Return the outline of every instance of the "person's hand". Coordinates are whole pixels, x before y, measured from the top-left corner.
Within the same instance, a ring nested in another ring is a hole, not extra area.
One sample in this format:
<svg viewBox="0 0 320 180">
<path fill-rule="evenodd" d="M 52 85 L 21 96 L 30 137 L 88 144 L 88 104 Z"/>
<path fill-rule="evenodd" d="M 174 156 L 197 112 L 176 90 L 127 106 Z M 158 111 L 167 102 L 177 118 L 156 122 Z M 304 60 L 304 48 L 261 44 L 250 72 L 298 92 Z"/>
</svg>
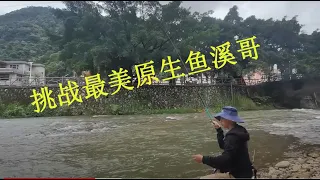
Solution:
<svg viewBox="0 0 320 180">
<path fill-rule="evenodd" d="M 199 163 L 202 163 L 203 156 L 199 154 L 195 155 L 192 156 L 195 161 Z"/>
<path fill-rule="evenodd" d="M 219 129 L 221 126 L 217 121 L 213 120 L 212 119 L 212 123 L 215 129 Z"/>
</svg>

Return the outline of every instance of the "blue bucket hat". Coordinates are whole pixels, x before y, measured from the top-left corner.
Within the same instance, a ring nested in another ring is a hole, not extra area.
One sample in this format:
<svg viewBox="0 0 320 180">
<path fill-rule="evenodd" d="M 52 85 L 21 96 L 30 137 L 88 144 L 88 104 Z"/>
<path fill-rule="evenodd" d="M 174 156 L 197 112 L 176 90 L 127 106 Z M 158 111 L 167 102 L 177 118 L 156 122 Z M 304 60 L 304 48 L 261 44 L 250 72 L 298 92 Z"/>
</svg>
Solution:
<svg viewBox="0 0 320 180">
<path fill-rule="evenodd" d="M 228 120 L 238 123 L 244 123 L 244 122 L 238 115 L 237 109 L 231 106 L 227 106 L 223 107 L 221 112 L 213 116 L 220 121 L 220 119 L 221 117 Z"/>
</svg>

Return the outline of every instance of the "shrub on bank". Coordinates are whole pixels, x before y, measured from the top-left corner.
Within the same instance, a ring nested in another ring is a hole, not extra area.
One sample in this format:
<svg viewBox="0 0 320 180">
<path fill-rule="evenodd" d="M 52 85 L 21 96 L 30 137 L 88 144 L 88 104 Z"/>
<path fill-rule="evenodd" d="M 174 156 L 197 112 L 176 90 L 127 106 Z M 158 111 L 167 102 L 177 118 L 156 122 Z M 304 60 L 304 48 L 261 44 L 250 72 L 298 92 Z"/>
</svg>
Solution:
<svg viewBox="0 0 320 180">
<path fill-rule="evenodd" d="M 53 109 L 46 108 L 43 112 L 39 113 L 34 112 L 34 108 L 31 104 L 27 105 L 23 105 L 15 103 L 7 105 L 0 104 L 0 117 L 6 118 L 31 117 L 39 117 L 62 116 L 91 115 L 119 115 L 142 114 L 163 114 L 186 113 L 194 113 L 203 112 L 203 108 L 198 109 L 192 108 L 183 107 L 175 108 L 163 108 L 161 109 L 153 108 L 149 102 L 141 100 L 143 101 L 132 101 L 120 105 L 114 104 L 110 104 L 103 106 L 95 107 L 95 104 L 87 105 L 76 103 L 69 106 L 64 106 Z M 210 108 L 212 112 L 216 112 L 220 111 L 222 107 L 229 105 L 233 106 L 241 110 L 251 110 L 272 109 L 273 107 L 269 105 L 258 105 L 249 98 L 235 93 L 233 97 L 223 97 L 216 101 L 209 104 L 212 104 Z"/>
</svg>

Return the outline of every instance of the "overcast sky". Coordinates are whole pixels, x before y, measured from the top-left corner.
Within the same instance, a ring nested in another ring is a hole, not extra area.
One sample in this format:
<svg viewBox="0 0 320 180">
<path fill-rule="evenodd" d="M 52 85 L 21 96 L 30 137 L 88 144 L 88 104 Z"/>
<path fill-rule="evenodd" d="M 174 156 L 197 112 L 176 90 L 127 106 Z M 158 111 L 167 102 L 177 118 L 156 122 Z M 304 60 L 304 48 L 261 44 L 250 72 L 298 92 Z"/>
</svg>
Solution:
<svg viewBox="0 0 320 180">
<path fill-rule="evenodd" d="M 310 33 L 318 28 L 320 29 L 320 1 L 254 1 L 185 1 L 183 4 L 184 7 L 191 7 L 191 10 L 194 11 L 204 12 L 210 10 L 214 10 L 214 16 L 219 18 L 223 18 L 227 13 L 229 9 L 234 5 L 237 5 L 239 8 L 239 12 L 241 17 L 245 18 L 249 16 L 254 15 L 258 18 L 268 19 L 269 18 L 280 19 L 286 15 L 290 18 L 298 14 L 298 19 L 300 23 L 304 24 L 303 30 L 309 34 Z M 30 6 L 49 6 L 57 8 L 61 8 L 65 7 L 62 2 L 58 1 L 0 1 L 0 15 L 25 7 Z"/>
</svg>

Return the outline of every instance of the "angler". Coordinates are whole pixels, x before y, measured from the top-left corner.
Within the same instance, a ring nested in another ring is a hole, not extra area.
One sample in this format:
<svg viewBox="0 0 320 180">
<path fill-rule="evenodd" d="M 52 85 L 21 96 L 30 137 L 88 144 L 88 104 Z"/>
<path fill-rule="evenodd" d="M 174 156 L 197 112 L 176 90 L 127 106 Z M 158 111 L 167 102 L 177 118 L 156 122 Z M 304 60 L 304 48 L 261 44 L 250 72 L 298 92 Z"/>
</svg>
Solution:
<svg viewBox="0 0 320 180">
<path fill-rule="evenodd" d="M 248 142 L 250 138 L 249 134 L 245 128 L 237 124 L 245 122 L 238 116 L 237 109 L 231 106 L 227 106 L 222 109 L 222 111 L 214 116 L 218 120 L 220 121 L 223 128 L 227 131 L 225 135 L 220 125 L 215 122 L 214 125 L 217 131 L 217 136 L 219 147 L 225 151 L 219 156 L 214 157 L 210 156 L 194 155 L 193 157 L 196 162 L 205 164 L 219 170 L 219 172 L 215 172 L 214 174 L 202 177 L 200 179 L 223 178 L 249 178 L 256 177 L 256 171 L 252 164 L 249 156 L 248 147 Z"/>
</svg>

